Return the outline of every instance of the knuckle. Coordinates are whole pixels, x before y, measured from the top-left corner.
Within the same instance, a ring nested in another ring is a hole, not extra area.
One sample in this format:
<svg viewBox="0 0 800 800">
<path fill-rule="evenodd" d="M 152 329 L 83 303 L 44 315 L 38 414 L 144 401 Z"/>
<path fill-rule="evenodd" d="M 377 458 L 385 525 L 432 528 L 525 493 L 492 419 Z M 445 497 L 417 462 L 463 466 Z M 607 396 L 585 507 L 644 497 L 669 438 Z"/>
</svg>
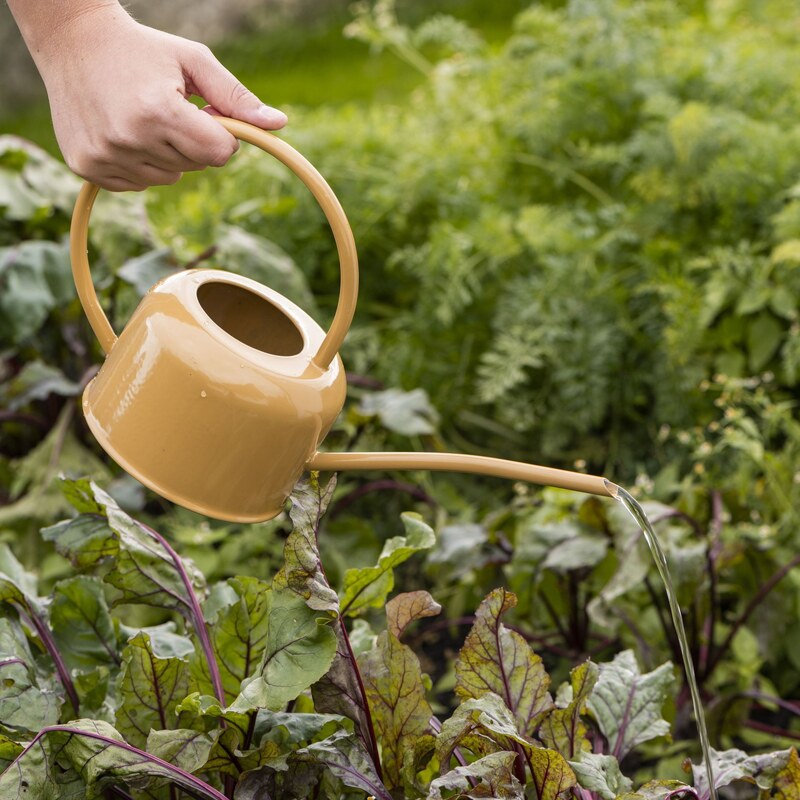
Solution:
<svg viewBox="0 0 800 800">
<path fill-rule="evenodd" d="M 230 90 L 230 101 L 234 106 L 250 98 L 253 94 L 244 85 L 241 81 L 236 80 L 233 84 Z"/>
<path fill-rule="evenodd" d="M 208 152 L 207 157 L 208 164 L 211 166 L 220 167 L 226 164 L 238 148 L 238 143 L 234 137 L 231 137 L 231 141 L 224 141 L 211 147 Z"/>
</svg>

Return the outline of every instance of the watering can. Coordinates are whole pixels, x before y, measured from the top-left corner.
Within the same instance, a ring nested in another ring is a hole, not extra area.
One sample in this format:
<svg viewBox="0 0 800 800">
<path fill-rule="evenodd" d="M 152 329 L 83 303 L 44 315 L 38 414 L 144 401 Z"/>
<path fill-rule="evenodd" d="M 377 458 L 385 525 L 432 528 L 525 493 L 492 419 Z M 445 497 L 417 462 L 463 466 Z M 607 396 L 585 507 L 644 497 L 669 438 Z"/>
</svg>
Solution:
<svg viewBox="0 0 800 800">
<path fill-rule="evenodd" d="M 354 316 L 358 290 L 358 265 L 354 238 L 343 209 L 327 182 L 303 156 L 277 137 L 236 119 L 216 118 L 235 137 L 256 146 L 285 164 L 304 182 L 321 207 L 333 232 L 341 271 L 339 301 L 327 333 L 295 303 L 256 281 L 223 270 L 191 269 L 170 276 L 149 289 L 119 337 L 115 334 L 98 300 L 88 267 L 88 222 L 99 188 L 86 182 L 78 195 L 71 228 L 71 257 L 73 274 L 81 304 L 107 358 L 84 392 L 82 402 L 87 424 L 103 448 L 123 469 L 158 494 L 182 506 L 217 519 L 240 522 L 264 521 L 279 514 L 303 470 L 422 469 L 479 473 L 608 496 L 610 484 L 601 477 L 489 457 L 450 453 L 322 453 L 318 449 L 345 402 L 346 376 L 338 352 Z"/>
</svg>

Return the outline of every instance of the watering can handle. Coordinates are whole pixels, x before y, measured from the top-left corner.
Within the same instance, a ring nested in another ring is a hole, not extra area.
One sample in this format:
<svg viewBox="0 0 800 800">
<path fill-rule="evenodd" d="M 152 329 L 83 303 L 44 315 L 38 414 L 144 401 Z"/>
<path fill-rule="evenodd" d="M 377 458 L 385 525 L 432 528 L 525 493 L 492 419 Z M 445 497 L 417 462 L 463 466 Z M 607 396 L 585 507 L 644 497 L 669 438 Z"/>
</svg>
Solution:
<svg viewBox="0 0 800 800">
<path fill-rule="evenodd" d="M 234 119 L 215 117 L 227 130 L 239 139 L 259 147 L 286 165 L 304 182 L 320 205 L 332 229 L 340 260 L 340 296 L 332 324 L 313 360 L 321 369 L 326 369 L 335 358 L 352 322 L 358 294 L 358 262 L 353 234 L 341 205 L 327 182 L 307 160 L 283 140 L 252 125 Z M 70 244 L 73 275 L 79 298 L 90 324 L 104 351 L 108 354 L 117 338 L 99 303 L 90 273 L 88 257 L 88 221 L 100 187 L 87 182 L 83 186 L 78 196 L 72 218 Z"/>
</svg>

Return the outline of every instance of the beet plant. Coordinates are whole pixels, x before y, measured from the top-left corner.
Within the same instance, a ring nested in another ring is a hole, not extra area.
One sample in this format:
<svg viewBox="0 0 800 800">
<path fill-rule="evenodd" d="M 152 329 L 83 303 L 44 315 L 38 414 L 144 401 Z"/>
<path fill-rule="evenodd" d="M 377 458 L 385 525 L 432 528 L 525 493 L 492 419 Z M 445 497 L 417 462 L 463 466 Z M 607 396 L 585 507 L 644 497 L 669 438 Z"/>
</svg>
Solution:
<svg viewBox="0 0 800 800">
<path fill-rule="evenodd" d="M 417 513 L 402 514 L 403 533 L 387 539 L 375 564 L 347 569 L 339 587 L 330 585 L 320 552 L 319 533 L 336 484 L 313 475 L 292 494 L 282 566 L 273 577 L 240 576 L 211 584 L 158 533 L 123 511 L 110 495 L 88 480 L 63 481 L 64 492 L 77 514 L 41 532 L 73 565 L 78 574 L 57 582 L 47 598 L 38 597 L 36 577 L 25 571 L 6 547 L 1 552 L 0 597 L 6 609 L 0 624 L 2 794 L 3 798 L 207 798 L 235 800 L 262 798 L 513 798 L 603 800 L 710 796 L 703 771 L 694 763 L 685 781 L 654 778 L 637 787 L 626 772 L 647 762 L 646 748 L 671 737 L 663 708 L 674 700 L 677 676 L 670 662 L 643 673 L 632 650 L 621 650 L 610 661 L 577 663 L 560 686 L 553 686 L 544 662 L 524 634 L 505 621 L 518 602 L 512 591 L 495 587 L 480 603 L 457 653 L 437 671 L 450 676 L 452 691 L 435 690 L 407 640 L 409 631 L 436 619 L 443 608 L 426 589 L 395 592 L 394 571 L 437 545 L 433 529 Z M 800 762 L 793 748 L 752 756 L 734 749 L 715 753 L 719 787 L 742 781 L 756 784 L 763 798 L 795 798 Z M 144 605 L 160 610 L 165 622 L 137 628 L 124 622 L 126 608 Z"/>
</svg>

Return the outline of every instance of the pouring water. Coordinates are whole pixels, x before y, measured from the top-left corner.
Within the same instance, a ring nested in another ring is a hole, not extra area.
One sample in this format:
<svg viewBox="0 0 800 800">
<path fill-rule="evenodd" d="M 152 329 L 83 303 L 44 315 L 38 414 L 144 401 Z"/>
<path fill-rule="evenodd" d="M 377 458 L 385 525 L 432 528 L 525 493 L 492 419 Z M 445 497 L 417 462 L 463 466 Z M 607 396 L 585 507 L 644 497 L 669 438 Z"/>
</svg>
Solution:
<svg viewBox="0 0 800 800">
<path fill-rule="evenodd" d="M 690 694 L 707 777 L 710 789 L 710 800 L 717 800 L 717 796 L 711 759 L 711 751 L 702 703 L 700 696 L 689 645 L 680 609 L 665 555 L 654 530 L 641 505 L 625 490 L 606 480 L 606 485 L 610 496 L 619 501 L 634 519 L 641 529 L 652 555 L 664 585 L 673 624 L 677 635 Z"/>
</svg>

